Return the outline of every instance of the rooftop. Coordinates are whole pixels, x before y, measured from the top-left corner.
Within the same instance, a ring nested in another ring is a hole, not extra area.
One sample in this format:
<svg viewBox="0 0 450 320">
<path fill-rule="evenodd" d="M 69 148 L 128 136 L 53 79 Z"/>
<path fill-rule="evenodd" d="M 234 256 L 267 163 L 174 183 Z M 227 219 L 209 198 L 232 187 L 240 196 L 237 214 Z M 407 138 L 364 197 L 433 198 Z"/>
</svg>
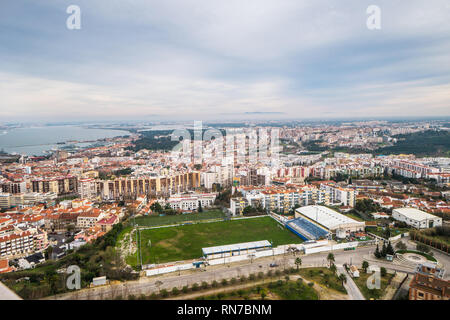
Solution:
<svg viewBox="0 0 450 320">
<path fill-rule="evenodd" d="M 310 219 L 313 220 L 329 229 L 335 229 L 344 224 L 365 224 L 353 219 L 346 216 L 326 207 L 322 206 L 315 205 L 311 205 L 302 207 L 296 209 L 297 212 Z"/>
<path fill-rule="evenodd" d="M 436 219 L 438 217 L 425 212 L 417 209 L 415 208 L 399 208 L 393 210 L 411 219 L 416 220 Z"/>
<path fill-rule="evenodd" d="M 267 240 L 261 240 L 263 241 L 258 241 L 242 243 L 227 245 L 211 247 L 203 248 L 202 249 L 204 255 L 219 253 L 234 251 L 243 250 L 254 249 L 264 247 L 271 247 L 271 243 Z"/>
</svg>

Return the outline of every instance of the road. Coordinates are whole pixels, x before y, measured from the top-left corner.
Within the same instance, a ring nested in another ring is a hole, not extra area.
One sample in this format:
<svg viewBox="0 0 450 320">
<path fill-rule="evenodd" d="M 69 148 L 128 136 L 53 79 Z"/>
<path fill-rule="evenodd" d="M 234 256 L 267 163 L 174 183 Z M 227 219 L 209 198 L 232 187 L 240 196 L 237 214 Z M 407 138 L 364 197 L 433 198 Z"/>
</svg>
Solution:
<svg viewBox="0 0 450 320">
<path fill-rule="evenodd" d="M 224 279 L 238 278 L 243 275 L 247 276 L 252 273 L 265 272 L 278 269 L 282 270 L 289 267 L 296 267 L 295 262 L 295 257 L 301 257 L 302 261 L 302 267 L 314 267 L 327 266 L 326 259 L 328 252 L 314 254 L 294 256 L 291 254 L 282 255 L 257 259 L 251 262 L 248 261 L 230 264 L 211 266 L 206 267 L 206 269 L 198 269 L 183 271 L 180 274 L 176 272 L 158 276 L 150 277 L 142 277 L 138 280 L 89 289 L 85 289 L 56 296 L 45 298 L 49 299 L 111 299 L 118 296 L 125 297 L 131 294 L 138 296 L 142 294 L 148 295 L 155 292 L 165 289 L 169 291 L 176 287 L 180 289 L 186 285 L 190 286 L 195 283 L 199 284 L 204 281 L 210 283 L 215 280 L 219 282 Z M 390 270 L 404 272 L 410 274 L 414 274 L 414 267 L 407 265 L 403 265 L 396 262 L 381 262 L 372 257 L 376 247 L 372 246 L 370 247 L 361 247 L 354 251 L 334 251 L 335 261 L 335 265 L 342 265 L 345 263 L 360 266 L 364 260 Z M 435 256 L 446 270 L 450 270 L 450 257 L 435 250 L 432 250 Z M 348 287 L 349 295 L 355 299 L 360 299 L 362 296 L 353 281 L 348 281 Z M 407 245 L 408 249 L 415 249 L 416 244 L 407 238 L 401 240 Z M 271 269 L 270 264 L 274 262 L 280 266 Z M 447 273 L 445 278 L 450 278 L 450 273 Z"/>
<path fill-rule="evenodd" d="M 343 274 L 345 275 L 347 280 L 344 284 L 344 286 L 351 300 L 365 300 L 364 296 L 362 294 L 357 286 L 354 282 L 352 278 L 352 277 L 349 276 L 345 270 L 345 268 L 340 264 L 336 264 L 337 270 L 339 274 Z"/>
</svg>

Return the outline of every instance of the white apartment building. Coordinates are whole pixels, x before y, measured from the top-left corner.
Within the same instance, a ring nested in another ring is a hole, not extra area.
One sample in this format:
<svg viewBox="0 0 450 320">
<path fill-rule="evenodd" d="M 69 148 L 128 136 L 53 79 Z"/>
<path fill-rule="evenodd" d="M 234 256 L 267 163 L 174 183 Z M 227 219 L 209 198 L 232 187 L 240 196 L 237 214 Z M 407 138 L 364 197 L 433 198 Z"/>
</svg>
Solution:
<svg viewBox="0 0 450 320">
<path fill-rule="evenodd" d="M 104 217 L 104 213 L 97 209 L 94 209 L 87 212 L 84 212 L 80 214 L 77 218 L 77 227 L 81 229 L 87 229 L 92 227 L 96 225 L 96 223 Z"/>
<path fill-rule="evenodd" d="M 17 233 L 19 234 L 14 233 L 0 237 L 0 257 L 11 257 L 23 255 L 34 252 L 34 242 L 32 233 L 28 231 Z"/>
<path fill-rule="evenodd" d="M 0 193 L 0 209 L 9 209 L 11 206 L 11 198 L 12 198 L 11 194 L 7 193 Z"/>
<path fill-rule="evenodd" d="M 81 198 L 84 199 L 93 199 L 97 197 L 97 185 L 95 179 L 91 179 L 87 178 L 88 179 L 80 179 L 79 181 L 78 190 Z"/>
<path fill-rule="evenodd" d="M 169 204 L 171 208 L 175 210 L 190 211 L 197 210 L 200 203 L 203 208 L 209 207 L 213 205 L 216 198 L 217 193 L 211 193 L 199 194 L 195 194 L 179 195 L 174 195 L 167 199 L 165 203 Z"/>
<path fill-rule="evenodd" d="M 324 190 L 328 194 L 330 198 L 329 199 L 331 204 L 340 204 L 346 206 L 354 207 L 356 203 L 356 194 L 355 190 L 326 184 L 321 184 L 320 189 Z"/>
</svg>

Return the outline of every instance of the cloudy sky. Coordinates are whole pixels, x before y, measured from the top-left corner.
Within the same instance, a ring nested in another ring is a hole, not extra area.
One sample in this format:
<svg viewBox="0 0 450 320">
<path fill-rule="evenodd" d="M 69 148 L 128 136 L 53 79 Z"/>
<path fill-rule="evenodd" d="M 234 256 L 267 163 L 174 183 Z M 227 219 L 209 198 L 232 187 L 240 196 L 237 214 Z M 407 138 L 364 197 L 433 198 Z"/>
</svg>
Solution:
<svg viewBox="0 0 450 320">
<path fill-rule="evenodd" d="M 0 3 L 0 121 L 34 120 L 53 121 L 88 120 L 213 120 L 248 118 L 282 119 L 450 116 L 450 0 L 349 0 L 345 1 L 305 0 L 89 0 L 13 0 Z M 68 30 L 66 8 L 73 3 L 81 8 L 81 30 Z M 366 25 L 368 6 L 374 4 L 381 8 L 381 30 L 369 30 Z"/>
</svg>

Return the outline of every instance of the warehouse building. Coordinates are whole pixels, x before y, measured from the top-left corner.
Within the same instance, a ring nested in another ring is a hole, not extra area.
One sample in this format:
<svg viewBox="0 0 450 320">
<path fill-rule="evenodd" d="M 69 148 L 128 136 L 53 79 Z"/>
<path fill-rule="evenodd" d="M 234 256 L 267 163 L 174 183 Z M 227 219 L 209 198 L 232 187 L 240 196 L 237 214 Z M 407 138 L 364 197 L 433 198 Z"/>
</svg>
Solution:
<svg viewBox="0 0 450 320">
<path fill-rule="evenodd" d="M 363 231 L 365 227 L 365 223 L 363 222 L 357 221 L 333 210 L 323 206 L 315 205 L 301 207 L 296 209 L 295 218 L 303 218 L 309 220 L 327 230 L 331 233 L 335 233 L 339 230 L 341 233 L 344 232 L 348 233 L 351 232 Z"/>
<path fill-rule="evenodd" d="M 399 209 L 394 209 L 392 213 L 392 217 L 396 220 L 404 222 L 409 225 L 415 228 L 420 229 L 431 228 L 433 227 L 442 226 L 442 218 L 438 217 L 417 209 L 413 208 L 397 208 Z"/>
</svg>

